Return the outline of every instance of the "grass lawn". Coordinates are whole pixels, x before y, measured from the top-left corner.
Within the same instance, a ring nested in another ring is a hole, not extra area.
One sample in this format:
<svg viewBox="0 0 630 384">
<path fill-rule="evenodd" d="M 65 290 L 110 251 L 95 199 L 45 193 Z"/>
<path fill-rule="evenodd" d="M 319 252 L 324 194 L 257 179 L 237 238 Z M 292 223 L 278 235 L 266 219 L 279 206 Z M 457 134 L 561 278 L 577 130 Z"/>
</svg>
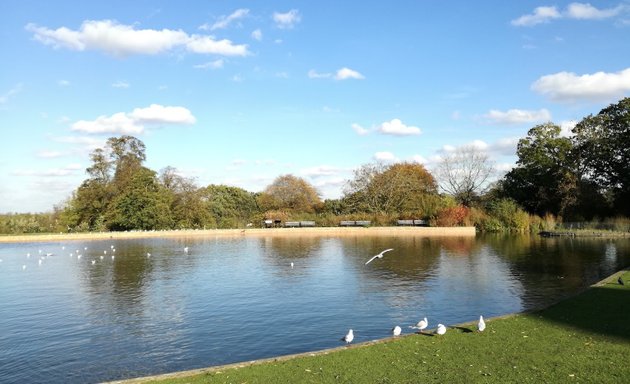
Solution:
<svg viewBox="0 0 630 384">
<path fill-rule="evenodd" d="M 242 367 L 224 367 L 171 378 L 148 378 L 141 381 L 168 383 L 630 383 L 630 272 L 622 272 L 626 285 L 617 284 L 618 273 L 604 283 L 594 287 L 581 294 L 538 312 L 486 320 L 487 328 L 483 333 L 476 332 L 474 323 L 449 328 L 444 336 L 415 334 L 369 345 L 357 345 L 327 353 L 253 364 Z"/>
</svg>

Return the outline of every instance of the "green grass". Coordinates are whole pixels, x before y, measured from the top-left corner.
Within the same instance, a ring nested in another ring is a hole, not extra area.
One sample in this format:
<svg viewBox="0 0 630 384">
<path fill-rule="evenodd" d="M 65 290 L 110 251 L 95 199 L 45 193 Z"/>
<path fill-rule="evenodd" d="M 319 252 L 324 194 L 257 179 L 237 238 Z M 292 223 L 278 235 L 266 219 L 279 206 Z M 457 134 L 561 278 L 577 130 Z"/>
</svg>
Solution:
<svg viewBox="0 0 630 384">
<path fill-rule="evenodd" d="M 482 333 L 472 332 L 473 324 L 451 327 L 444 336 L 413 335 L 365 346 L 359 345 L 324 354 L 246 365 L 242 367 L 227 367 L 155 382 L 166 383 L 626 383 L 630 382 L 630 272 L 625 272 L 622 278 L 628 282 L 623 286 L 616 283 L 616 275 L 607 283 L 592 288 L 581 294 L 538 312 L 487 320 L 487 329 Z"/>
</svg>

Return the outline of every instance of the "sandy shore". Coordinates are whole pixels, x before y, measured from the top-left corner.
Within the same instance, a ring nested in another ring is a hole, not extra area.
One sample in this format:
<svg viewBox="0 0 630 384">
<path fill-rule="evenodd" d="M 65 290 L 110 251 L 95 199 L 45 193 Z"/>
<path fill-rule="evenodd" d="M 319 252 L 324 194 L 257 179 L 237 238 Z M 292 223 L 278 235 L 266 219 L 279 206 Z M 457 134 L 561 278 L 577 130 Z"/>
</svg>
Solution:
<svg viewBox="0 0 630 384">
<path fill-rule="evenodd" d="M 312 228 L 263 228 L 199 230 L 149 231 L 115 232 L 43 234 L 27 235 L 18 235 L 0 236 L 0 243 L 33 242 L 45 242 L 81 240 L 118 239 L 151 238 L 196 237 L 250 236 L 325 236 L 330 237 L 367 235 L 372 236 L 415 236 L 438 237 L 443 236 L 474 237 L 476 232 L 474 227 L 341 227 L 316 227 Z"/>
</svg>

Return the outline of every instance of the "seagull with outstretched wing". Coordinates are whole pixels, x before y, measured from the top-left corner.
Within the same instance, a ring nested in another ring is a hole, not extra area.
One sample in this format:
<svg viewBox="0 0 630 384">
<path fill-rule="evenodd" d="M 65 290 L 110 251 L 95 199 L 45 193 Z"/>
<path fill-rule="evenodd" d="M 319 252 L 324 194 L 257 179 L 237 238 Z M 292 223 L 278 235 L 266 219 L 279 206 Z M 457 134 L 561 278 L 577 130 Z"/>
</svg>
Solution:
<svg viewBox="0 0 630 384">
<path fill-rule="evenodd" d="M 385 253 L 389 251 L 391 251 L 394 249 L 387 249 L 385 250 L 384 250 L 378 254 L 374 256 L 365 263 L 365 265 L 367 265 L 374 260 L 378 258 L 378 259 L 382 259 Z"/>
</svg>

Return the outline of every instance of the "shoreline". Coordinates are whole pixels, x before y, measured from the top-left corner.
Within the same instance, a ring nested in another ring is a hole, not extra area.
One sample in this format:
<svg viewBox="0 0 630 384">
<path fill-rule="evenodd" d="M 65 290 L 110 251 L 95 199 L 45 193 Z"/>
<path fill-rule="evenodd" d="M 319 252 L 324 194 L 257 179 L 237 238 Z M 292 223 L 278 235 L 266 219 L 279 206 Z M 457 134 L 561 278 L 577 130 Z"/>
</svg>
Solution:
<svg viewBox="0 0 630 384">
<path fill-rule="evenodd" d="M 439 237 L 476 237 L 476 227 L 312 227 L 310 228 L 264 228 L 230 229 L 187 230 L 149 231 L 112 232 L 70 233 L 48 234 L 11 235 L 0 235 L 0 243 L 56 242 L 61 241 L 77 241 L 115 239 L 169 238 L 216 237 L 255 236 L 321 236 L 328 237 L 351 236 L 395 236 L 399 235 L 408 236 Z"/>
<path fill-rule="evenodd" d="M 364 348 L 406 338 L 419 334 L 415 332 L 395 337 L 390 337 L 353 344 L 312 351 L 298 353 L 225 364 L 200 368 L 158 374 L 118 380 L 105 382 L 104 384 L 131 384 L 178 379 L 227 371 L 234 369 L 244 368 L 259 365 L 270 364 L 288 361 L 305 357 L 313 357 L 327 355 L 346 350 Z M 577 293 L 540 308 L 526 311 L 518 312 L 487 318 L 485 318 L 486 322 L 509 319 L 521 315 L 531 315 L 552 307 L 565 301 L 576 297 L 588 291 L 593 288 L 601 287 L 607 284 L 614 284 L 617 278 L 630 270 L 630 268 L 624 268 L 599 281 L 594 283 Z M 448 325 L 448 328 L 453 328 L 469 326 L 474 326 L 475 320 L 454 325 Z"/>
</svg>

